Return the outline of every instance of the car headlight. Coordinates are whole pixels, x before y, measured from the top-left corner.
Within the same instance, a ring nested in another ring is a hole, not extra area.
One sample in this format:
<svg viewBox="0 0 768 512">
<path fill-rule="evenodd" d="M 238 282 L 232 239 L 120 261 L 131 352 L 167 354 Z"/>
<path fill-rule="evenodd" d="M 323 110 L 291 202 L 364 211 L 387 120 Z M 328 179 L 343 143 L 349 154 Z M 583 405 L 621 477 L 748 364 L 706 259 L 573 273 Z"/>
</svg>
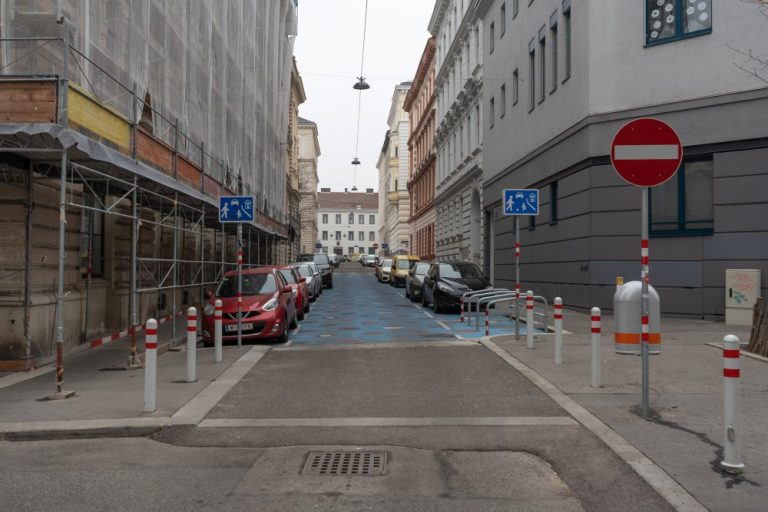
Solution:
<svg viewBox="0 0 768 512">
<path fill-rule="evenodd" d="M 206 304 L 204 308 L 204 315 L 209 316 L 213 316 L 215 312 L 215 310 L 214 306 L 210 304 Z"/>
<path fill-rule="evenodd" d="M 272 311 L 276 309 L 278 305 L 278 299 L 276 298 L 272 298 L 263 305 L 262 308 L 263 311 Z"/>
<path fill-rule="evenodd" d="M 446 293 L 451 293 L 453 292 L 453 288 L 446 284 L 442 283 L 438 283 L 437 286 L 440 290 Z"/>
</svg>

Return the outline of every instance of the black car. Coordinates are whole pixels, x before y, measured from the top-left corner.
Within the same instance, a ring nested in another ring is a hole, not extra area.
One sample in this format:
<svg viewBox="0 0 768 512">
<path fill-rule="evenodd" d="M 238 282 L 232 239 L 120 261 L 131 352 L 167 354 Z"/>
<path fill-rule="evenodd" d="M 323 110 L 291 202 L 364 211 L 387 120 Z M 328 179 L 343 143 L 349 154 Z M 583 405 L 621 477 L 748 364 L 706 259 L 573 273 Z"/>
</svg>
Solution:
<svg viewBox="0 0 768 512">
<path fill-rule="evenodd" d="M 333 268 L 327 254 L 323 253 L 313 253 L 315 254 L 306 253 L 304 254 L 299 254 L 296 261 L 300 262 L 307 261 L 314 262 L 318 268 L 324 286 L 329 289 L 333 289 Z"/>
<path fill-rule="evenodd" d="M 410 270 L 406 277 L 405 286 L 405 296 L 414 302 L 421 298 L 422 292 L 423 280 L 432 265 L 428 262 L 417 262 Z"/>
<path fill-rule="evenodd" d="M 439 262 L 432 264 L 424 279 L 422 290 L 422 306 L 432 304 L 436 313 L 446 310 L 459 308 L 462 295 L 470 291 L 480 290 L 490 287 L 490 282 L 479 267 L 475 264 L 470 262 Z"/>
</svg>

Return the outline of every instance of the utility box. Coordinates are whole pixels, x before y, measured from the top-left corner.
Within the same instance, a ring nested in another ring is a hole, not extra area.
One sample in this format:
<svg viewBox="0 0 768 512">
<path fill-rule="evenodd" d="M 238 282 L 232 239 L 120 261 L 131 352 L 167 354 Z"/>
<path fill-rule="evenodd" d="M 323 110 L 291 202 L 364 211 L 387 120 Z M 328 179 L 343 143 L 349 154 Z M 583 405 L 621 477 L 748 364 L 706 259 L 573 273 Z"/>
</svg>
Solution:
<svg viewBox="0 0 768 512">
<path fill-rule="evenodd" d="M 642 304 L 642 283 L 638 281 L 630 281 L 618 287 L 614 296 L 615 344 L 614 349 L 616 353 L 621 354 L 641 355 L 641 326 Z M 649 354 L 659 354 L 661 347 L 660 320 L 660 303 L 659 296 L 653 287 L 649 285 Z"/>
<path fill-rule="evenodd" d="M 726 269 L 725 274 L 725 322 L 729 325 L 752 325 L 753 317 L 753 309 L 760 294 L 761 288 L 761 274 L 759 269 Z"/>
</svg>

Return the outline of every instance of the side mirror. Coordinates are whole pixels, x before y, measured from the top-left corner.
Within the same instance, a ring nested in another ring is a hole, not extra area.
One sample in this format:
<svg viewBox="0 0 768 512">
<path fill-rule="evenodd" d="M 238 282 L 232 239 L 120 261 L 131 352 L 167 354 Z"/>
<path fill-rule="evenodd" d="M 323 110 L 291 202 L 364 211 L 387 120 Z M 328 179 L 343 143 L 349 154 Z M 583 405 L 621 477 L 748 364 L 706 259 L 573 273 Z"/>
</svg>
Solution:
<svg viewBox="0 0 768 512">
<path fill-rule="evenodd" d="M 306 277 L 301 277 L 300 282 L 301 283 L 306 283 L 307 280 Z"/>
<path fill-rule="evenodd" d="M 282 293 L 292 293 L 292 286 L 288 285 L 283 288 Z"/>
<path fill-rule="evenodd" d="M 207 300 L 209 300 L 213 298 L 213 294 L 210 290 L 206 290 L 204 293 L 204 298 Z"/>
</svg>

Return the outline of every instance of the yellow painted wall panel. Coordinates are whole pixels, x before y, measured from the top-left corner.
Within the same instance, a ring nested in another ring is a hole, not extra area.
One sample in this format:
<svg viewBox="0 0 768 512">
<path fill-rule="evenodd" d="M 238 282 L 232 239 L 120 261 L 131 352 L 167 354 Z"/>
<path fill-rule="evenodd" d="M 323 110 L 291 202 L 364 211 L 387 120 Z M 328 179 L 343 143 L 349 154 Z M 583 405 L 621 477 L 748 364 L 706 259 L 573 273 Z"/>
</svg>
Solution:
<svg viewBox="0 0 768 512">
<path fill-rule="evenodd" d="M 110 109 L 101 105 L 87 93 L 79 88 L 70 84 L 68 98 L 69 104 L 69 119 L 71 123 L 83 128 L 94 135 L 112 143 L 121 148 L 130 148 L 131 132 L 130 123 L 121 116 Z"/>
</svg>

